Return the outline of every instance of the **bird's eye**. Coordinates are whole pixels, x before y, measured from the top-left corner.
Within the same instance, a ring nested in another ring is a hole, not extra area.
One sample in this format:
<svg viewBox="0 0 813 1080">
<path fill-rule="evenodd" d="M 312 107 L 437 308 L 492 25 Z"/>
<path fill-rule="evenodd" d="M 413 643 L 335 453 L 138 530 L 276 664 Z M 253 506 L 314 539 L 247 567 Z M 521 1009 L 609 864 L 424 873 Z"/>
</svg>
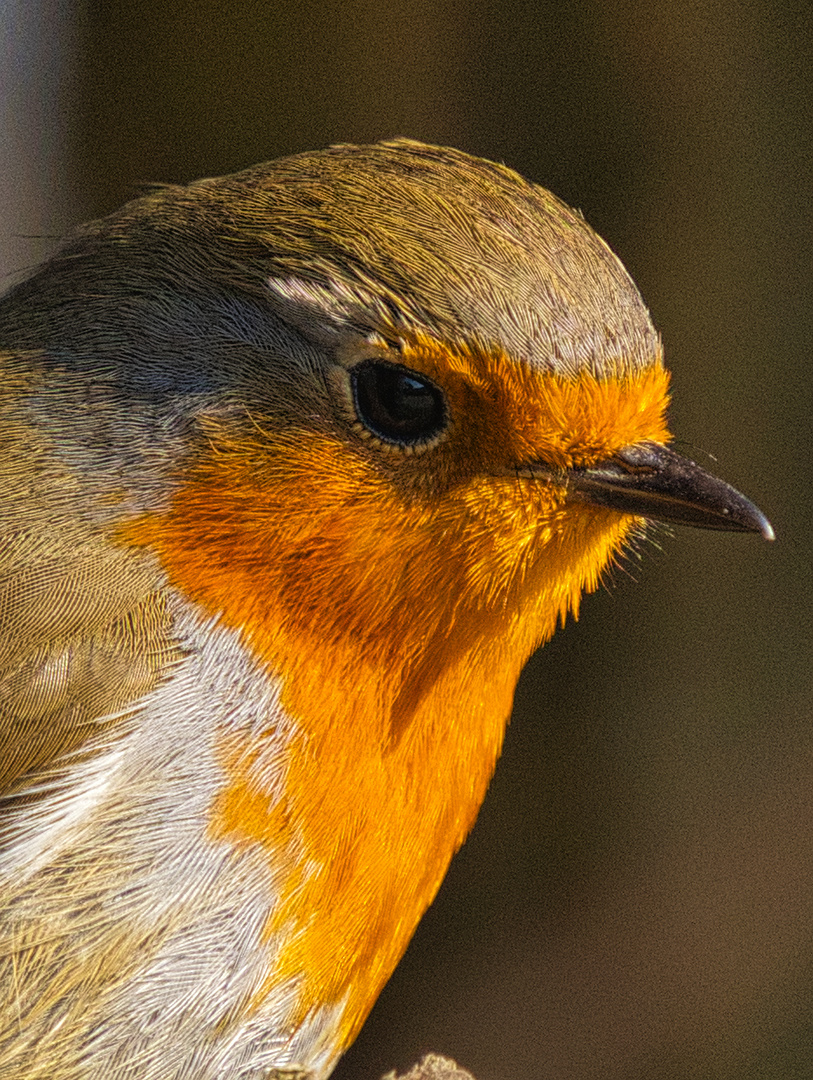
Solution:
<svg viewBox="0 0 813 1080">
<path fill-rule="evenodd" d="M 439 389 L 423 375 L 402 366 L 387 362 L 365 361 L 351 369 L 351 380 L 354 405 L 359 420 L 373 434 L 386 442 L 409 446 L 429 443 L 441 433 L 447 422 L 447 413 L 443 395 Z"/>
</svg>

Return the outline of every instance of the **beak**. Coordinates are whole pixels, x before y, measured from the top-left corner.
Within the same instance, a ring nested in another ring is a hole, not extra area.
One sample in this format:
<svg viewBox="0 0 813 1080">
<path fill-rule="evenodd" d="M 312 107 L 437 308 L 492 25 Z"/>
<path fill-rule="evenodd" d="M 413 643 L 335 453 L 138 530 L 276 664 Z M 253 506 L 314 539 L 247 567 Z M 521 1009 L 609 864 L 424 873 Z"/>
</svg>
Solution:
<svg viewBox="0 0 813 1080">
<path fill-rule="evenodd" d="M 567 486 L 571 497 L 626 513 L 673 523 L 717 530 L 752 532 L 760 533 L 766 540 L 773 540 L 775 535 L 769 521 L 753 503 L 735 489 L 668 447 L 652 443 L 642 443 L 626 447 L 610 459 L 591 468 L 567 470 Z"/>
</svg>

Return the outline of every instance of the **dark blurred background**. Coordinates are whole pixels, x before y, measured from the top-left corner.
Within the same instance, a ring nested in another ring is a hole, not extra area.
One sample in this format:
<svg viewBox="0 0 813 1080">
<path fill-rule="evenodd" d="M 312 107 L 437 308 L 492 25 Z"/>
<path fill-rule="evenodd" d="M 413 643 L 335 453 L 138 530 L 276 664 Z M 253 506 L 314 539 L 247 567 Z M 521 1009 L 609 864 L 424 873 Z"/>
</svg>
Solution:
<svg viewBox="0 0 813 1080">
<path fill-rule="evenodd" d="M 811 570 L 811 20 L 809 5 L 778 0 L 622 0 L 462 2 L 344 0 L 332 2 L 5 0 L 0 17 L 0 273 L 22 272 L 67 225 L 111 210 L 145 183 L 220 174 L 289 152 L 403 134 L 503 160 L 580 208 L 627 264 L 654 313 L 674 376 L 673 426 L 682 448 L 752 495 L 774 521 L 778 541 L 677 530 L 627 565 L 527 667 L 502 760 L 477 827 L 356 1045 L 337 1071 L 340 1080 L 370 1080 L 433 1049 L 454 1056 L 483 1080 L 787 1079 L 813 1077 L 813 764 Z"/>
</svg>

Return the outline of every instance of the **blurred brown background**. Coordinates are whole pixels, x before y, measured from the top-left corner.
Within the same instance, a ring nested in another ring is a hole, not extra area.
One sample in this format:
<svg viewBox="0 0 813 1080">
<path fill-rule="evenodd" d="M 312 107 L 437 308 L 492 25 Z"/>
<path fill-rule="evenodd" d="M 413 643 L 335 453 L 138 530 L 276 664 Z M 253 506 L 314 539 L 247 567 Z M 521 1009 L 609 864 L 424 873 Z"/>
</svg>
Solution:
<svg viewBox="0 0 813 1080">
<path fill-rule="evenodd" d="M 431 1049 L 455 1056 L 482 1080 L 665 1080 L 672 1078 L 766 1080 L 813 1077 L 813 763 L 811 571 L 811 18 L 808 6 L 779 0 L 613 0 L 432 3 L 427 0 L 303 2 L 6 0 L 0 18 L 0 235 L 4 273 L 23 270 L 67 224 L 110 211 L 145 181 L 180 181 L 222 173 L 292 151 L 401 134 L 451 144 L 510 164 L 577 206 L 626 262 L 655 315 L 674 375 L 673 425 L 684 448 L 750 494 L 774 520 L 778 542 L 677 530 L 584 605 L 583 615 L 532 661 L 521 683 L 506 749 L 481 819 L 357 1044 L 337 1071 L 340 1080 L 368 1080 Z"/>
</svg>

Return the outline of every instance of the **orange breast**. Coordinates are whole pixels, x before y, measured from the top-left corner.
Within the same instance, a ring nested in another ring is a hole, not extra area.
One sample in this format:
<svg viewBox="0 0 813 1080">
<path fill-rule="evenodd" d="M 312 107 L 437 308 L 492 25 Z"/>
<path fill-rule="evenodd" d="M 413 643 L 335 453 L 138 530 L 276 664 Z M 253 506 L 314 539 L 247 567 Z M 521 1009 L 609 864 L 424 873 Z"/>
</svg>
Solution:
<svg viewBox="0 0 813 1080">
<path fill-rule="evenodd" d="M 425 471 L 422 483 L 370 465 L 370 447 L 303 427 L 265 431 L 261 419 L 238 435 L 212 423 L 209 445 L 164 515 L 144 517 L 126 527 L 126 539 L 157 549 L 172 583 L 239 633 L 281 684 L 282 703 L 297 729 L 287 752 L 282 799 L 248 775 L 259 748 L 224 741 L 223 757 L 230 780 L 211 810 L 211 835 L 263 848 L 280 877 L 282 898 L 265 931 L 280 947 L 267 987 L 289 978 L 300 979 L 300 1018 L 319 1005 L 344 1002 L 341 1045 L 350 1043 L 440 885 L 450 859 L 474 821 L 498 756 L 518 674 L 529 653 L 549 636 L 622 545 L 636 519 L 566 501 L 562 489 L 515 475 L 518 467 L 538 455 L 556 465 L 589 464 L 639 439 L 665 440 L 666 373 L 655 364 L 633 380 L 570 380 L 534 373 L 488 353 L 449 353 L 416 341 L 405 362 L 443 385 L 454 409 L 464 401 L 466 418 L 437 449 L 411 459 L 410 469 Z"/>
</svg>

